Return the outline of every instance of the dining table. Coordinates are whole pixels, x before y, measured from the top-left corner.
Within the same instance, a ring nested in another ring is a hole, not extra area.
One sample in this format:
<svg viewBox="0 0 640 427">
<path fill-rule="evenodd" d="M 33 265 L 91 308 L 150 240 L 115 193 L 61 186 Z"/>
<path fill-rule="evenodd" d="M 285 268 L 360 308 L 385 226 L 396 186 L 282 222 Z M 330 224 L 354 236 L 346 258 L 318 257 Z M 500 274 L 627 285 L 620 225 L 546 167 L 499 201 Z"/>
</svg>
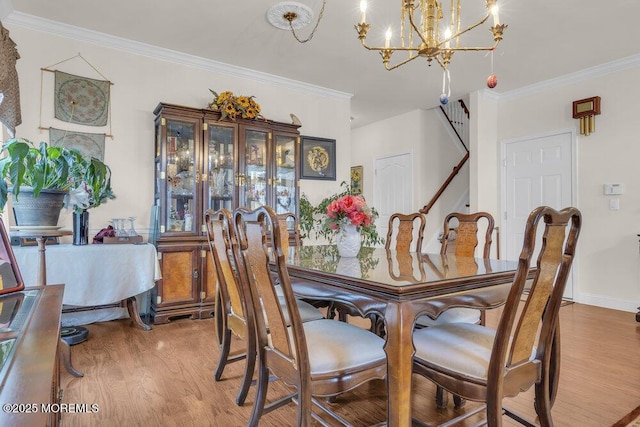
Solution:
<svg viewBox="0 0 640 427">
<path fill-rule="evenodd" d="M 287 268 L 290 276 L 295 278 L 294 292 L 298 297 L 313 300 L 336 301 L 354 307 L 364 318 L 374 314 L 384 318 L 386 343 L 384 348 L 387 356 L 387 425 L 391 427 L 404 427 L 412 425 L 411 399 L 413 346 L 412 335 L 416 319 L 423 314 L 434 318 L 450 307 L 495 308 L 504 304 L 517 268 L 517 262 L 513 261 L 413 252 L 389 250 L 381 248 L 362 248 L 357 256 L 352 258 L 340 257 L 335 245 L 291 246 L 287 255 Z"/>
</svg>

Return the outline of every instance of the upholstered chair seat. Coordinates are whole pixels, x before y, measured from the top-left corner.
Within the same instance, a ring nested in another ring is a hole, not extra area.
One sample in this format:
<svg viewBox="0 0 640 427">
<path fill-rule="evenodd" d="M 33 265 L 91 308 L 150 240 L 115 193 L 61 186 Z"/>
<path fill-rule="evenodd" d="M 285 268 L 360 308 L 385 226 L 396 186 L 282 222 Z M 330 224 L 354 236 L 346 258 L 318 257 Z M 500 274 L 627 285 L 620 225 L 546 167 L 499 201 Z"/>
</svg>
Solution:
<svg viewBox="0 0 640 427">
<path fill-rule="evenodd" d="M 433 319 L 426 315 L 420 316 L 416 322 L 416 327 L 429 327 L 449 323 L 458 323 L 462 322 L 475 324 L 476 323 L 480 323 L 481 318 L 479 310 L 470 308 L 456 307 L 457 308 L 452 308 L 445 311 L 435 319 Z"/>
<path fill-rule="evenodd" d="M 378 365 L 386 363 L 386 355 L 383 348 L 385 340 L 359 327 L 346 323 L 328 319 L 323 319 L 304 323 L 304 331 L 308 349 L 312 380 L 316 377 L 329 373 L 334 376 L 336 372 L 347 372 L 353 369 L 367 364 Z M 323 395 L 318 393 L 314 390 L 314 395 Z"/>
<path fill-rule="evenodd" d="M 496 332 L 494 329 L 471 323 L 447 323 L 419 330 L 414 333 L 414 344 L 416 351 L 415 357 L 441 369 L 459 374 L 466 377 L 470 380 L 475 380 L 487 381 L 490 360 Z M 536 347 L 533 348 L 530 360 L 535 357 Z"/>
<path fill-rule="evenodd" d="M 324 318 L 322 312 L 312 305 L 300 299 L 296 299 L 296 301 L 301 318 L 303 322 L 315 321 Z M 286 301 L 284 295 L 279 295 L 278 297 L 280 304 L 283 308 L 283 311 L 285 318 L 286 323 L 289 324 L 291 323 L 288 312 L 286 310 Z"/>
</svg>

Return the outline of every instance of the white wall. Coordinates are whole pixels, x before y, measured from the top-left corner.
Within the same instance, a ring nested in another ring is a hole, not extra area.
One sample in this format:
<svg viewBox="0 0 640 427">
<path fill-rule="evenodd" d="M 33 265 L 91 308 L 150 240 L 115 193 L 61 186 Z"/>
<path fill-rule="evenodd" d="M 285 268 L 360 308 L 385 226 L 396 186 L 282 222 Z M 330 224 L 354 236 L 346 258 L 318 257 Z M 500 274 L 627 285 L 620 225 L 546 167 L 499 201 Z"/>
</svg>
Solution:
<svg viewBox="0 0 640 427">
<path fill-rule="evenodd" d="M 640 233 L 640 145 L 639 141 L 640 129 L 640 107 L 634 101 L 640 97 L 640 86 L 637 82 L 639 66 L 637 61 L 628 66 L 610 67 L 613 72 L 585 73 L 569 77 L 548 87 L 540 86 L 533 90 L 516 92 L 500 97 L 497 110 L 497 138 L 486 142 L 482 148 L 494 159 L 499 157 L 500 141 L 537 135 L 570 128 L 577 129 L 577 206 L 583 214 L 583 224 L 574 266 L 577 270 L 577 281 L 574 285 L 574 299 L 579 302 L 634 312 L 640 303 L 640 260 L 637 234 Z M 601 96 L 602 115 L 596 116 L 596 132 L 587 137 L 579 135 L 579 121 L 572 118 L 572 101 L 592 96 Z M 495 177 L 500 170 L 492 161 L 478 164 L 477 177 Z M 604 183 L 620 183 L 624 185 L 624 194 L 617 196 L 603 196 Z M 479 205 L 497 206 L 496 194 L 489 189 L 479 195 Z M 620 211 L 609 210 L 609 200 L 613 197 L 620 198 Z M 496 216 L 498 225 L 500 216 Z"/>
<path fill-rule="evenodd" d="M 364 197 L 375 206 L 373 186 L 375 159 L 407 153 L 413 154 L 414 183 L 413 211 L 417 211 L 429 202 L 456 165 L 460 162 L 464 155 L 452 140 L 451 135 L 440 118 L 441 113 L 439 109 L 417 110 L 365 126 L 353 130 L 351 154 L 353 165 L 364 165 Z M 441 228 L 444 216 L 451 211 L 467 188 L 469 179 L 468 162 L 427 216 L 427 226 L 425 232 L 425 248 Z"/>
<path fill-rule="evenodd" d="M 48 32 L 38 31 L 38 22 L 26 21 L 24 26 L 18 16 L 18 21 L 9 19 L 5 24 L 17 46 L 21 58 L 17 63 L 20 83 L 23 124 L 16 129 L 16 137 L 48 142 L 48 131 L 39 131 L 38 126 L 72 129 L 72 125 L 53 119 L 53 73 L 43 74 L 43 113 L 40 119 L 41 69 L 80 54 L 115 85 L 111 86 L 112 139 L 106 140 L 105 161 L 111 168 L 113 174 L 112 185 L 118 198 L 90 211 L 91 232 L 107 226 L 111 217 L 136 216 L 138 231 L 147 231 L 149 222 L 150 207 L 153 203 L 154 108 L 161 102 L 204 108 L 213 98 L 208 88 L 218 91 L 230 90 L 237 94 L 254 95 L 266 118 L 290 123 L 290 113 L 295 113 L 302 121 L 301 134 L 337 139 L 337 182 L 301 180 L 301 190 L 313 199 L 335 192 L 340 181 L 349 179 L 350 155 L 350 95 L 229 66 L 232 73 L 226 73 L 220 64 L 156 48 L 56 24 L 46 21 L 40 26 Z M 94 78 L 101 77 L 79 57 L 50 68 Z M 70 226 L 72 214 L 64 212 L 60 222 Z M 98 128 L 97 133 L 105 132 L 105 128 Z"/>
</svg>

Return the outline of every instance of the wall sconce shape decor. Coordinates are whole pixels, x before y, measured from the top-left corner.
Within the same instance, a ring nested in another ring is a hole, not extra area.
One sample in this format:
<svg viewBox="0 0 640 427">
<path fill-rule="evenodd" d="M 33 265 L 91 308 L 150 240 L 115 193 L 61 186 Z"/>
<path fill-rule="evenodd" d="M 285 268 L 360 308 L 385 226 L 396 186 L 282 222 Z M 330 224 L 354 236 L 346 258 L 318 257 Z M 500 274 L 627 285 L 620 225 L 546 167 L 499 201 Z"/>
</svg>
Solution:
<svg viewBox="0 0 640 427">
<path fill-rule="evenodd" d="M 600 108 L 600 103 L 601 99 L 599 96 L 578 100 L 573 102 L 573 119 L 580 119 L 580 134 L 587 136 L 591 133 L 595 132 L 595 115 L 599 115 L 601 113 Z"/>
</svg>

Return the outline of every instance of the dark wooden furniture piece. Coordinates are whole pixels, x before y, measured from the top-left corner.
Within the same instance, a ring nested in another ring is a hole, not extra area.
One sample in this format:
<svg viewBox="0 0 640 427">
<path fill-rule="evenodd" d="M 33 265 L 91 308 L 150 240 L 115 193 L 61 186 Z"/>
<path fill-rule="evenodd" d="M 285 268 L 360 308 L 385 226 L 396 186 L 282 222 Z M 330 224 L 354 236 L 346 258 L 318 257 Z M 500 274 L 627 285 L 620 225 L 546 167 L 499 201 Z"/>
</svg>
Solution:
<svg viewBox="0 0 640 427">
<path fill-rule="evenodd" d="M 474 256 L 475 250 L 479 243 L 478 235 L 479 225 L 483 220 L 485 221 L 484 238 L 482 257 L 489 259 L 494 227 L 494 219 L 488 212 L 479 212 L 467 214 L 454 212 L 449 214 L 445 217 L 443 234 L 442 238 L 441 253 L 447 253 L 452 245 L 456 255 L 461 256 Z M 457 222 L 457 225 L 452 225 Z"/>
<path fill-rule="evenodd" d="M 479 235 L 480 228 L 484 225 L 482 252 L 482 258 L 488 259 L 490 255 L 494 222 L 493 216 L 486 212 L 479 212 L 467 214 L 454 212 L 447 215 L 444 221 L 440 254 L 453 253 L 459 257 L 474 257 L 476 249 L 480 242 Z M 425 317 L 419 319 L 418 324 L 422 326 L 430 326 L 441 323 L 452 322 L 485 323 L 485 310 L 475 310 L 467 308 L 453 308 L 436 320 Z M 439 405 L 446 404 L 440 400 Z M 465 268 L 461 264 L 457 268 Z M 471 265 L 471 269 L 476 268 Z"/>
<path fill-rule="evenodd" d="M 267 120 L 249 120 L 238 118 L 234 121 L 222 120 L 219 112 L 160 103 L 155 110 L 155 188 L 154 205 L 159 207 L 156 245 L 161 258 L 162 279 L 158 282 L 151 301 L 151 310 L 155 323 L 165 323 L 178 316 L 189 316 L 193 319 L 211 317 L 214 311 L 216 277 L 212 257 L 207 256 L 208 249 L 204 219 L 204 210 L 225 208 L 231 210 L 239 206 L 253 208 L 265 204 L 275 207 L 278 213 L 298 212 L 298 190 L 299 126 Z"/>
<path fill-rule="evenodd" d="M 241 251 L 237 270 L 250 282 L 251 298 L 255 315 L 258 346 L 258 390 L 249 426 L 257 426 L 262 415 L 290 402 L 297 403 L 297 426 L 310 426 L 312 419 L 322 419 L 313 409 L 314 405 L 320 407 L 324 417 L 329 416 L 340 422 L 345 422 L 318 398 L 334 397 L 372 380 L 385 378 L 386 364 L 383 339 L 359 327 L 327 319 L 315 320 L 303 323 L 285 263 L 285 254 L 280 242 L 287 239 L 287 229 L 282 229 L 274 211 L 266 205 L 254 211 L 235 210 L 234 221 Z M 293 389 L 292 393 L 266 405 L 267 392 L 270 381 L 270 373 Z M 271 258 L 278 276 L 279 286 L 273 277 L 269 266 Z M 266 243 L 268 235 L 272 245 L 270 254 Z"/>
<path fill-rule="evenodd" d="M 635 318 L 637 322 L 640 322 L 640 307 L 638 307 L 638 312 L 636 314 Z M 638 234 L 638 237 L 640 237 L 640 234 Z"/>
<path fill-rule="evenodd" d="M 246 360 L 244 376 L 236 400 L 237 405 L 243 405 L 250 387 L 253 376 L 257 351 L 253 314 L 249 301 L 248 290 L 243 287 L 244 283 L 238 277 L 236 266 L 232 264 L 232 239 L 235 240 L 235 234 L 231 221 L 231 213 L 224 208 L 217 211 L 209 210 L 205 211 L 205 221 L 210 251 L 213 258 L 218 280 L 218 296 L 216 302 L 215 325 L 220 353 L 214 376 L 215 381 L 220 381 L 226 365 L 237 361 Z M 232 342 L 233 336 L 245 341 L 245 345 L 232 353 Z"/>
<path fill-rule="evenodd" d="M 6 340 L 16 339 L 0 371 L 3 383 L 0 393 L 0 401 L 5 405 L 0 413 L 0 426 L 43 426 L 47 425 L 56 426 L 60 423 L 60 411 L 54 408 L 61 401 L 58 350 L 60 342 L 60 327 L 62 300 L 64 285 L 49 285 L 44 287 L 27 287 L 24 291 L 1 298 L 3 318 L 8 302 L 12 299 L 21 298 L 20 306 L 14 316 L 12 322 L 2 328 L 0 332 L 0 342 L 4 350 Z"/>
<path fill-rule="evenodd" d="M 388 230 L 385 242 L 385 249 L 393 249 L 400 253 L 413 251 L 416 252 L 421 252 L 426 222 L 426 217 L 421 213 L 417 212 L 408 214 L 396 213 L 390 215 L 388 223 Z M 329 309 L 332 315 L 334 310 L 337 311 L 340 321 L 347 321 L 347 315 L 357 316 L 357 314 L 354 309 L 345 304 L 333 302 L 329 304 Z M 380 336 L 384 337 L 384 320 L 373 313 L 370 317 L 371 325 L 370 330 Z M 399 265 L 402 274 L 412 274 L 410 265 L 408 270 L 405 266 Z M 393 269 L 391 269 L 389 274 L 393 274 Z"/>
<path fill-rule="evenodd" d="M 426 377 L 447 390 L 466 399 L 485 402 L 488 426 L 501 426 L 503 413 L 527 426 L 537 425 L 503 407 L 503 398 L 515 396 L 535 385 L 535 410 L 541 426 L 552 426 L 551 408 L 556 395 L 559 370 L 559 322 L 558 315 L 566 282 L 570 271 L 581 226 L 581 214 L 576 208 L 569 208 L 559 211 L 543 206 L 533 210 L 528 218 L 524 234 L 524 241 L 516 274 L 496 330 L 480 325 L 468 323 L 447 323 L 417 330 L 413 338 L 416 353 L 414 359 L 414 372 Z M 542 236 L 535 277 L 523 305 L 521 300 L 535 250 L 538 226 L 543 220 L 545 225 Z M 468 413 L 454 419 L 467 418 Z"/>
<path fill-rule="evenodd" d="M 229 363 L 244 359 L 246 360 L 245 371 L 242 383 L 236 401 L 238 405 L 242 405 L 246 398 L 253 376 L 257 354 L 256 343 L 254 314 L 250 299 L 249 283 L 245 276 L 238 273 L 237 266 L 240 255 L 235 230 L 231 221 L 231 212 L 224 208 L 217 211 L 209 210 L 205 211 L 205 219 L 207 230 L 207 236 L 218 279 L 218 295 L 215 316 L 217 337 L 220 348 L 220 355 L 214 377 L 217 382 L 221 379 L 225 366 Z M 323 318 L 322 313 L 306 302 L 297 300 L 296 304 L 303 322 L 317 320 Z M 232 354 L 232 335 L 246 341 L 246 345 Z M 288 231 L 281 234 L 284 246 L 288 247 Z M 286 221 L 282 219 L 284 230 L 287 230 Z"/>
<path fill-rule="evenodd" d="M 357 307 L 360 316 L 374 313 L 385 318 L 386 338 L 388 401 L 388 426 L 411 426 L 411 393 L 413 348 L 412 335 L 416 318 L 424 313 L 436 317 L 450 306 L 465 306 L 477 308 L 497 307 L 504 303 L 517 268 L 517 263 L 512 261 L 475 259 L 467 257 L 457 257 L 453 254 L 424 254 L 411 252 L 412 262 L 402 265 L 412 265 L 416 273 L 403 275 L 407 280 L 397 281 L 390 273 L 390 265 L 397 262 L 397 252 L 383 249 L 372 250 L 363 262 L 368 267 L 359 271 L 337 272 L 338 258 L 333 247 L 321 246 L 304 246 L 292 249 L 286 265 L 291 276 L 306 279 L 309 289 L 297 285 L 295 291 L 298 296 L 338 301 Z M 446 264 L 455 267 L 456 263 L 467 265 L 468 269 L 445 268 Z"/>
<path fill-rule="evenodd" d="M 395 213 L 389 217 L 389 223 L 387 235 L 385 243 L 385 249 L 394 249 L 398 251 L 414 251 L 419 252 L 422 250 L 422 246 L 424 235 L 424 231 L 426 224 L 426 217 L 421 213 L 418 212 L 409 214 Z M 415 245 L 412 245 L 414 238 L 414 229 L 416 233 Z M 395 246 L 392 248 L 392 241 L 395 241 Z"/>
</svg>

